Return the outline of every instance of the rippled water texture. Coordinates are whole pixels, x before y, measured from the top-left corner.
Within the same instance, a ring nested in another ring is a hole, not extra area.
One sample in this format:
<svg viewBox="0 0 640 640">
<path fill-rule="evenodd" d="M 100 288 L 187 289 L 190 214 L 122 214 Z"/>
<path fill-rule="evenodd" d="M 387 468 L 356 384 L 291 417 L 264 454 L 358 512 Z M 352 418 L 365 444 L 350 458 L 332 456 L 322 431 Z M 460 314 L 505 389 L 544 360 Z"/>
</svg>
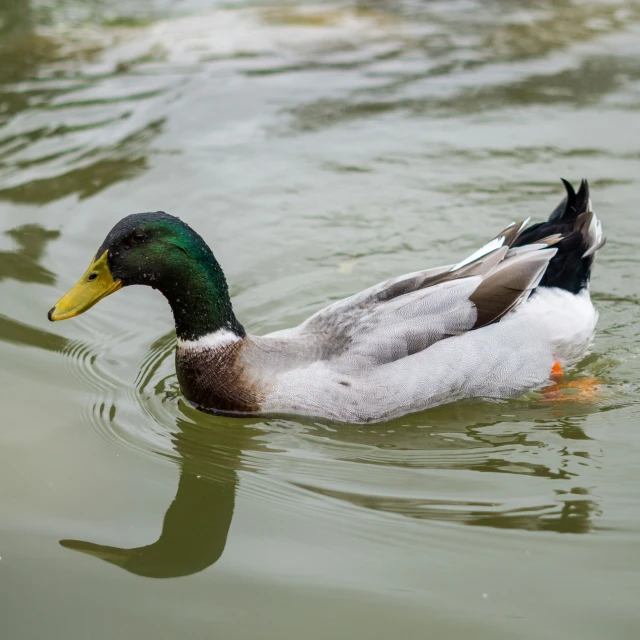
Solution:
<svg viewBox="0 0 640 640">
<path fill-rule="evenodd" d="M 343 638 L 629 639 L 638 637 L 640 582 L 639 258 L 640 250 L 640 3 L 632 1 L 390 0 L 292 4 L 144 1 L 0 0 L 0 634 L 3 640 L 150 638 L 298 639 Z M 121 291 L 76 320 L 50 325 L 45 312 L 82 273 L 109 228 L 126 213 L 162 209 L 181 216 L 207 238 L 227 273 L 237 314 L 252 333 L 288 327 L 333 300 L 388 277 L 461 259 L 513 219 L 546 217 L 563 194 L 558 178 L 590 178 L 594 205 L 610 239 L 596 263 L 592 292 L 601 315 L 595 348 L 569 379 L 598 378 L 597 394 L 588 398 L 569 389 L 550 401 L 537 392 L 510 402 L 469 401 L 368 428 L 315 422 L 238 420 L 202 416 L 182 402 L 173 367 L 174 338 L 169 310 L 161 296 L 144 288 Z"/>
</svg>

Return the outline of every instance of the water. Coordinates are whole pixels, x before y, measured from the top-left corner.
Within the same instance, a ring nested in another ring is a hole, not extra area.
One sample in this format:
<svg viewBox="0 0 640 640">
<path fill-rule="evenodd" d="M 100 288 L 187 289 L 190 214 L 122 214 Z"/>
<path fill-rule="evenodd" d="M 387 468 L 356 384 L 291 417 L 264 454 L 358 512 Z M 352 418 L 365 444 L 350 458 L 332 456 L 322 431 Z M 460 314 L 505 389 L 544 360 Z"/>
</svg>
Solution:
<svg viewBox="0 0 640 640">
<path fill-rule="evenodd" d="M 332 638 L 636 638 L 640 587 L 639 289 L 638 282 L 640 167 L 640 2 L 543 0 L 370 1 L 316 4 L 214 3 L 202 0 L 105 2 L 0 0 L 0 620 L 3 640 L 46 638 Z M 552 403 L 535 393 L 510 402 L 472 401 L 369 427 L 277 420 L 234 420 L 201 415 L 181 402 L 171 358 L 174 340 L 168 306 L 155 292 L 143 288 L 121 291 L 78 319 L 51 326 L 45 312 L 80 276 L 111 225 L 128 213 L 161 209 L 181 216 L 209 240 L 230 281 L 236 313 L 252 333 L 291 326 L 328 302 L 393 275 L 461 259 L 514 218 L 547 216 L 563 193 L 557 177 L 590 178 L 594 204 L 610 238 L 596 265 L 592 292 L 601 315 L 596 346 L 570 379 L 599 378 L 598 395 L 590 400 L 568 392 Z"/>
</svg>

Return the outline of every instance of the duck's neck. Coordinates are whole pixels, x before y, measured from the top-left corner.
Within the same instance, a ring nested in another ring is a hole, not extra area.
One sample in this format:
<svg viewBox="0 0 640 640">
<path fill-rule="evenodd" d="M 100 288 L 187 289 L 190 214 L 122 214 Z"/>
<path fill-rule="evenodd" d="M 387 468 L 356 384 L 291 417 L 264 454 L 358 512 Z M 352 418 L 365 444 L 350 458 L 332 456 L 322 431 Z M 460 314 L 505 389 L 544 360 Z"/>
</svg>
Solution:
<svg viewBox="0 0 640 640">
<path fill-rule="evenodd" d="M 229 332 L 239 338 L 245 337 L 245 331 L 234 314 L 224 273 L 209 248 L 205 245 L 195 258 L 185 259 L 185 264 L 180 268 L 160 279 L 156 286 L 166 297 L 173 312 L 177 337 L 183 341 L 198 341 L 206 336 L 220 332 Z"/>
</svg>

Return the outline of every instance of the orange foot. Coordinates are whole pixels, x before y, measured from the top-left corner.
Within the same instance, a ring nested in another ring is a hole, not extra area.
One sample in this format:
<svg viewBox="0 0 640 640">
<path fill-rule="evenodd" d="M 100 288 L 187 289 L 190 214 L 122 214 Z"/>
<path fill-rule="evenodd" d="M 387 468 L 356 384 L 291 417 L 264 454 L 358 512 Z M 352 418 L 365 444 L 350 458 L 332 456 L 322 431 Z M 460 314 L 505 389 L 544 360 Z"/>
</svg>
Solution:
<svg viewBox="0 0 640 640">
<path fill-rule="evenodd" d="M 557 361 L 556 361 L 553 366 L 550 373 L 550 377 L 553 378 L 559 378 L 563 376 L 564 374 L 563 370 L 559 362 Z"/>
<path fill-rule="evenodd" d="M 543 402 L 580 402 L 589 403 L 597 401 L 599 390 L 599 380 L 596 378 L 585 378 L 564 383 L 558 382 L 551 385 L 542 390 L 543 396 Z"/>
</svg>

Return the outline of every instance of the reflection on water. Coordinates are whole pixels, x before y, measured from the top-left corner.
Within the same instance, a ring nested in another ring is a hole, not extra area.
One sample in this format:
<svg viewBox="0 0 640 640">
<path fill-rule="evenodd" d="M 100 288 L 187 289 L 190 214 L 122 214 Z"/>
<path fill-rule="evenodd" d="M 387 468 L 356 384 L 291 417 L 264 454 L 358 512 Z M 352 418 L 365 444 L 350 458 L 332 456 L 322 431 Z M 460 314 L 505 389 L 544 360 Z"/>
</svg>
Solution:
<svg viewBox="0 0 640 640">
<path fill-rule="evenodd" d="M 519 20 L 517 14 L 512 21 L 481 21 L 473 10 L 451 14 L 438 3 L 392 3 L 383 1 L 363 3 L 391 13 L 407 14 L 430 28 L 405 38 L 395 51 L 359 60 L 356 66 L 365 67 L 370 75 L 380 81 L 371 86 L 346 92 L 343 97 L 318 99 L 295 107 L 292 111 L 294 130 L 309 131 L 350 121 L 398 112 L 413 116 L 452 117 L 527 105 L 566 104 L 581 106 L 598 101 L 628 81 L 640 79 L 640 71 L 635 61 L 624 56 L 612 56 L 609 52 L 577 61 L 564 60 L 560 71 L 555 64 L 537 69 L 533 67 L 524 74 L 511 72 L 507 66 L 498 73 L 484 74 L 485 67 L 522 60 L 535 59 L 563 50 L 570 46 L 621 30 L 640 15 L 638 8 L 623 2 L 585 4 L 566 0 L 548 0 L 540 2 Z M 459 83 L 444 79 L 459 74 Z M 298 69 L 283 68 L 273 72 L 287 72 Z M 513 3 L 504 1 L 507 9 L 514 9 Z M 456 29 L 450 32 L 453 19 Z"/>
<path fill-rule="evenodd" d="M 35 72 L 39 64 L 50 59 L 55 49 L 54 45 L 45 38 L 35 35 L 34 30 L 33 10 L 31 4 L 31 0 L 0 0 L 0 85 L 7 83 L 17 82 Z M 0 113 L 0 124 L 7 117 L 26 105 L 26 100 L 10 99 L 11 94 L 1 92 L 0 97 L 4 105 Z"/>
<path fill-rule="evenodd" d="M 57 176 L 29 182 L 0 190 L 0 200 L 4 199 L 19 203 L 43 204 L 75 193 L 81 198 L 89 197 L 117 182 L 131 178 L 147 168 L 147 148 L 149 143 L 162 129 L 163 119 L 148 125 L 113 145 L 89 150 L 77 156 L 76 161 L 83 166 Z M 14 165 L 19 169 L 25 168 L 29 163 L 19 162 Z M 33 162 L 42 162 L 41 158 Z M 61 135 L 59 131 L 53 135 Z"/>
<path fill-rule="evenodd" d="M 456 407 L 445 407 L 369 430 L 354 430 L 342 425 L 326 435 L 332 441 L 367 446 L 351 454 L 342 451 L 340 458 L 362 464 L 419 470 L 452 470 L 493 475 L 491 482 L 500 483 L 500 474 L 527 478 L 527 484 L 538 486 L 537 495 L 546 495 L 546 502 L 533 505 L 528 497 L 523 500 L 530 504 L 514 504 L 512 499 L 480 501 L 474 496 L 473 481 L 453 499 L 430 496 L 425 479 L 425 498 L 405 497 L 388 487 L 377 495 L 368 490 L 360 495 L 332 486 L 333 482 L 320 481 L 315 485 L 302 478 L 296 485 L 367 508 L 417 518 L 499 528 L 551 531 L 562 533 L 587 533 L 594 528 L 593 517 L 602 513 L 598 501 L 581 483 L 582 467 L 598 466 L 601 450 L 597 443 L 579 442 L 590 440 L 579 425 L 587 416 L 598 411 L 598 407 L 577 402 L 568 407 L 565 403 L 545 408 L 538 398 L 527 402 L 491 403 L 468 402 Z"/>
<path fill-rule="evenodd" d="M 0 282 L 10 279 L 25 283 L 34 283 L 50 285 L 55 284 L 55 275 L 39 263 L 43 256 L 47 244 L 60 236 L 60 231 L 47 229 L 37 224 L 26 224 L 4 232 L 17 244 L 17 250 L 0 251 Z M 68 345 L 68 340 L 60 336 L 33 327 L 0 313 L 0 340 L 55 351 L 61 351 Z"/>
<path fill-rule="evenodd" d="M 35 347 L 42 349 L 59 352 L 63 352 L 69 343 L 68 339 L 61 336 L 44 331 L 15 320 L 0 313 L 0 341 Z"/>
<path fill-rule="evenodd" d="M 499 426 L 513 423 L 514 416 L 504 416 L 506 407 L 472 403 L 449 411 L 442 409 L 412 417 L 411 423 L 399 421 L 371 430 L 356 430 L 348 425 L 314 426 L 292 430 L 293 425 L 265 424 L 259 436 L 254 429 L 224 424 L 187 408 L 190 420 L 179 416 L 169 437 L 180 472 L 177 493 L 166 512 L 159 540 L 141 547 L 125 548 L 90 541 L 61 539 L 61 546 L 99 558 L 137 575 L 158 578 L 186 576 L 203 570 L 217 562 L 224 551 L 232 519 L 240 467 L 264 474 L 265 450 L 298 455 L 296 479 L 286 478 L 292 485 L 314 494 L 376 512 L 398 515 L 411 519 L 439 521 L 476 526 L 578 534 L 591 532 L 601 508 L 589 489 L 580 486 L 580 466 L 594 464 L 588 447 L 576 446 L 575 440 L 588 439 L 579 426 L 581 419 L 597 409 L 576 405 L 572 416 L 557 420 L 550 417 L 558 408 L 541 408 L 538 401 L 508 405 L 526 429 L 500 433 Z M 455 499 L 431 497 L 428 480 L 421 482 L 420 497 L 399 495 L 394 473 L 403 468 L 406 472 L 432 470 L 527 476 L 534 483 L 552 481 L 550 489 L 540 485 L 536 493 L 545 493 L 549 502 L 504 508 L 506 504 L 464 497 L 464 486 Z M 547 448 L 544 433 L 530 432 L 533 423 L 566 441 L 556 452 L 547 452 L 549 463 L 526 461 Z M 147 363 L 146 384 L 153 385 L 160 403 L 166 402 L 167 384 L 152 381 L 165 355 L 153 364 Z M 358 485 L 363 488 L 360 493 L 332 487 Z M 308 463 L 308 453 L 314 458 L 323 457 L 322 465 Z M 384 486 L 385 468 L 389 470 L 389 485 Z"/>
<path fill-rule="evenodd" d="M 146 169 L 150 142 L 162 131 L 164 117 L 138 122 L 136 103 L 162 94 L 162 87 L 140 88 L 140 82 L 132 84 L 128 91 L 120 95 L 106 94 L 100 85 L 120 69 L 115 61 L 111 74 L 89 73 L 82 67 L 103 51 L 104 41 L 85 41 L 70 33 L 62 41 L 56 33 L 43 34 L 29 0 L 0 0 L 0 127 L 5 126 L 0 132 L 0 199 L 19 203 L 42 204 L 73 194 L 85 199 L 120 181 L 130 179 Z M 54 119 L 42 118 L 48 109 L 58 111 Z M 37 12 L 42 21 L 42 8 Z"/>
<path fill-rule="evenodd" d="M 99 37 L 93 31 L 74 33 L 72 25 L 66 25 L 62 35 L 41 29 L 30 4 L 17 0 L 1 0 L 0 115 L 6 125 L 0 136 L 0 200 L 41 205 L 75 193 L 85 199 L 120 181 L 131 179 L 148 169 L 152 142 L 162 133 L 173 103 L 179 101 L 188 83 L 197 82 L 203 72 L 225 80 L 231 72 L 247 77 L 343 74 L 339 90 L 281 97 L 287 120 L 271 128 L 271 132 L 288 135 L 391 114 L 449 118 L 516 107 L 554 104 L 581 107 L 599 101 L 640 76 L 635 58 L 603 52 L 572 58 L 570 53 L 550 64 L 536 62 L 573 46 L 622 31 L 640 17 L 639 7 L 625 2 L 585 3 L 568 0 L 544 0 L 521 16 L 512 2 L 488 2 L 486 19 L 479 19 L 476 4 L 454 3 L 454 9 L 437 2 L 390 2 L 386 0 L 354 2 L 352 6 L 264 7 L 258 10 L 230 10 L 168 21 L 159 28 L 146 27 L 143 19 L 106 19 Z M 491 11 L 507 11 L 503 20 L 491 20 Z M 532 66 L 513 67 L 517 59 Z M 222 81 L 219 99 L 226 98 Z"/>
<path fill-rule="evenodd" d="M 59 237 L 60 232 L 56 230 L 48 230 L 37 224 L 28 224 L 6 231 L 5 234 L 13 239 L 19 247 L 16 251 L 0 251 L 0 282 L 6 278 L 10 278 L 23 282 L 46 284 L 55 284 L 55 275 L 39 264 L 44 252 L 45 247 L 48 242 Z"/>
<path fill-rule="evenodd" d="M 233 513 L 237 478 L 234 463 L 239 463 L 241 451 L 218 450 L 220 433 L 213 429 L 204 430 L 184 420 L 178 420 L 172 440 L 180 464 L 180 478 L 176 495 L 166 512 L 159 540 L 145 546 L 134 548 L 123 548 L 77 540 L 61 540 L 60 544 L 67 548 L 89 554 L 138 575 L 156 578 L 169 578 L 189 575 L 201 571 L 214 564 L 221 556 L 225 547 Z"/>
</svg>

